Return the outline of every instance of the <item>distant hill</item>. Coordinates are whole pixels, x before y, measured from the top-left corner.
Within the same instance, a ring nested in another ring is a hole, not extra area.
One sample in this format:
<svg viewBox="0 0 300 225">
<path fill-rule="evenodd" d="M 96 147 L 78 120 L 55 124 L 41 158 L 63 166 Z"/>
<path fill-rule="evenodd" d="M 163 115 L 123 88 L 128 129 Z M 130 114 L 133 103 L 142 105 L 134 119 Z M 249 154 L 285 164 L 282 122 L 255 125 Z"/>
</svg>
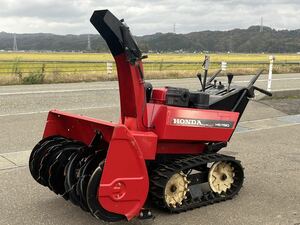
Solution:
<svg viewBox="0 0 300 225">
<path fill-rule="evenodd" d="M 197 51 L 222 52 L 241 52 L 245 53 L 268 52 L 300 52 L 300 29 L 296 30 L 276 30 L 268 27 L 264 27 L 263 32 L 259 32 L 260 26 L 252 26 L 247 29 L 235 29 L 228 31 L 208 31 L 194 32 L 186 34 L 164 33 L 157 33 L 152 35 L 148 35 L 136 37 L 141 49 L 145 52 L 150 50 L 156 52 L 169 52 L 180 51 L 193 52 Z M 37 33 L 35 34 L 16 34 L 17 42 L 19 50 L 52 51 L 85 51 L 87 47 L 88 34 L 78 35 L 59 35 L 43 33 Z M 90 38 L 93 51 L 102 52 L 107 52 L 108 49 L 104 41 L 99 35 L 93 34 Z M 5 32 L 0 32 L 0 49 L 7 50 L 11 50 L 13 45 L 13 35 Z"/>
</svg>

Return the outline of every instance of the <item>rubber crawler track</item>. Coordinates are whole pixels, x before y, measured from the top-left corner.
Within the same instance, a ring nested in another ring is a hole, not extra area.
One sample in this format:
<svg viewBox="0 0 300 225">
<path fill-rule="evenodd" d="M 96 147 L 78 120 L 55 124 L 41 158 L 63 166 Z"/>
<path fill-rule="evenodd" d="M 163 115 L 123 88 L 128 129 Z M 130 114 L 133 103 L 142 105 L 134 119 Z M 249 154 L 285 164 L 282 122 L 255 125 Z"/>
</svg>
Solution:
<svg viewBox="0 0 300 225">
<path fill-rule="evenodd" d="M 164 164 L 160 164 L 156 169 L 152 170 L 150 181 L 150 196 L 152 201 L 157 207 L 168 211 L 172 213 L 178 213 L 183 212 L 204 206 L 209 205 L 223 201 L 231 199 L 237 194 L 242 186 L 244 178 L 244 174 L 243 169 L 239 161 L 233 157 L 215 153 L 216 154 L 207 154 L 196 156 L 191 156 L 187 158 L 183 159 L 176 160 L 172 162 Z M 203 193 L 201 197 L 193 198 L 189 195 L 187 199 L 183 200 L 182 205 L 177 205 L 176 208 L 170 207 L 167 205 L 164 199 L 164 192 L 166 184 L 173 174 L 183 171 L 201 167 L 201 166 L 205 166 L 209 163 L 220 162 L 218 161 L 223 161 L 230 162 L 233 167 L 235 172 L 234 181 L 231 188 L 224 192 L 220 194 L 209 191 Z"/>
</svg>

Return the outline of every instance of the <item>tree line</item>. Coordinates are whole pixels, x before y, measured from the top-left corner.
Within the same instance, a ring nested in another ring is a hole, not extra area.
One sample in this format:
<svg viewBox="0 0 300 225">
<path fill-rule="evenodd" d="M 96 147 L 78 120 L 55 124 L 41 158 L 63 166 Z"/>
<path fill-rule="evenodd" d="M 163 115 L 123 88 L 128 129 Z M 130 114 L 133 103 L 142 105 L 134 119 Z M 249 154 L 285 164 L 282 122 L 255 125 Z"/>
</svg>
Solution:
<svg viewBox="0 0 300 225">
<path fill-rule="evenodd" d="M 205 51 L 212 52 L 260 53 L 261 52 L 287 53 L 300 52 L 300 29 L 294 30 L 276 30 L 269 27 L 263 27 L 263 31 L 260 33 L 260 26 L 252 26 L 247 29 L 235 29 L 227 31 L 206 31 L 194 32 L 186 34 L 164 33 L 158 33 L 151 35 L 139 36 L 135 37 L 142 51 L 146 52 L 150 51 L 155 52 L 173 52 L 177 51 L 184 52 L 201 52 Z M 33 51 L 86 51 L 88 46 L 88 37 L 89 35 L 92 50 L 94 52 L 109 52 L 104 40 L 99 35 L 95 34 L 90 35 L 85 34 L 79 35 L 59 35 L 44 33 L 35 33 L 33 34 L 16 34 L 18 50 Z M 0 50 L 12 50 L 13 46 L 13 34 L 2 32 L 0 34 Z"/>
</svg>

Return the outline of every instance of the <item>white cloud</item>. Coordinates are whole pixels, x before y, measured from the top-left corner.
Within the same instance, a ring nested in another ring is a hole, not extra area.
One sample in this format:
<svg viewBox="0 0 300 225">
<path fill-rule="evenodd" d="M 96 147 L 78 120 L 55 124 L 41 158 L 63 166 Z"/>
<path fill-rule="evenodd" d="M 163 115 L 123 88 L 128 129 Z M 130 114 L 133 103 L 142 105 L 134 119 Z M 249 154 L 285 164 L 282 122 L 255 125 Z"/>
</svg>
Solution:
<svg viewBox="0 0 300 225">
<path fill-rule="evenodd" d="M 0 0 L 0 31 L 23 33 L 31 33 L 42 32 L 63 34 L 70 33 L 78 34 L 81 33 L 95 33 L 94 28 L 89 24 L 89 19 L 93 11 L 97 9 L 109 9 L 120 18 L 124 18 L 134 34 L 140 35 L 158 32 L 168 32 L 172 31 L 174 22 L 176 25 L 177 32 L 182 33 L 203 30 L 226 30 L 234 28 L 246 28 L 251 25 L 258 24 L 261 16 L 263 16 L 265 25 L 275 28 L 300 29 L 300 0 L 294 0 L 201 0 L 154 0 L 150 1 L 142 0 L 59 0 L 26 0 L 22 1 L 16 0 Z"/>
</svg>

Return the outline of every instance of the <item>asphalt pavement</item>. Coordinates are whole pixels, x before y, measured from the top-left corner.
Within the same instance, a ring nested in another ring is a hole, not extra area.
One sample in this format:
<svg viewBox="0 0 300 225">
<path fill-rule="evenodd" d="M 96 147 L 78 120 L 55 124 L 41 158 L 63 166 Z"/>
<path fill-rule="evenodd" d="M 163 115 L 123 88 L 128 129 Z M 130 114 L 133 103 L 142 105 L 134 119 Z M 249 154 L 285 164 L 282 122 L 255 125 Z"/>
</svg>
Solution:
<svg viewBox="0 0 300 225">
<path fill-rule="evenodd" d="M 0 198 L 0 224 L 6 225 L 29 224 L 104 224 L 51 192 L 38 184 L 31 178 L 27 166 L 28 156 L 32 148 L 41 137 L 48 110 L 55 108 L 75 113 L 112 121 L 118 121 L 119 105 L 117 82 L 95 82 L 89 83 L 6 86 L 0 88 Z M 225 154 L 233 155 L 242 161 L 245 171 L 245 183 L 239 195 L 233 200 L 197 209 L 186 213 L 169 215 L 158 210 L 153 211 L 156 216 L 155 220 L 133 220 L 130 224 L 235 224 L 270 224 L 295 225 L 300 223 L 300 199 L 299 194 L 300 188 L 300 160 L 299 145 L 300 115 L 291 115 L 286 111 L 263 102 L 251 101 L 228 147 L 221 151 Z M 286 75 L 275 75 L 272 86 L 274 90 L 291 89 L 300 88 L 300 74 L 288 74 Z M 170 79 L 168 80 L 155 80 L 151 81 L 154 87 L 163 86 L 178 86 L 196 89 L 200 86 L 197 79 Z M 238 84 L 246 84 L 250 76 L 234 77 L 234 81 Z M 257 82 L 257 86 L 265 88 L 267 79 L 265 75 Z"/>
</svg>

